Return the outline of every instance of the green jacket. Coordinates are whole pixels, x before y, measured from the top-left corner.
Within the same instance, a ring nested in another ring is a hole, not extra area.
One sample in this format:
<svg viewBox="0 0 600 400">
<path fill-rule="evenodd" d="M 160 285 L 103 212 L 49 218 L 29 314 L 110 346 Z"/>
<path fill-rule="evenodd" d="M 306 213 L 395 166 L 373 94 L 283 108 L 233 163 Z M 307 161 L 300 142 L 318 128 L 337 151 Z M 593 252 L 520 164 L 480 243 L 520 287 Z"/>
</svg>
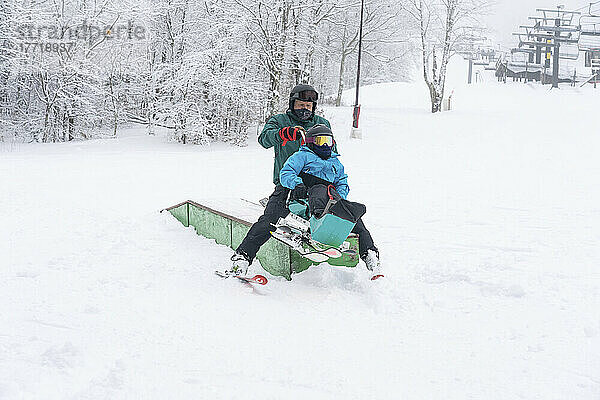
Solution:
<svg viewBox="0 0 600 400">
<path fill-rule="evenodd" d="M 275 156 L 274 160 L 273 181 L 275 185 L 279 185 L 279 175 L 281 169 L 289 157 L 299 150 L 302 138 L 300 135 L 296 141 L 288 141 L 285 146 L 282 146 L 283 141 L 279 134 L 280 129 L 288 126 L 292 127 L 297 126 L 301 126 L 308 130 L 308 129 L 317 124 L 323 124 L 331 128 L 329 121 L 322 117 L 316 115 L 311 119 L 307 121 L 300 121 L 289 109 L 286 113 L 275 115 L 268 120 L 258 138 L 258 142 L 266 149 L 273 147 Z M 334 145 L 333 151 L 337 152 L 337 147 Z"/>
</svg>

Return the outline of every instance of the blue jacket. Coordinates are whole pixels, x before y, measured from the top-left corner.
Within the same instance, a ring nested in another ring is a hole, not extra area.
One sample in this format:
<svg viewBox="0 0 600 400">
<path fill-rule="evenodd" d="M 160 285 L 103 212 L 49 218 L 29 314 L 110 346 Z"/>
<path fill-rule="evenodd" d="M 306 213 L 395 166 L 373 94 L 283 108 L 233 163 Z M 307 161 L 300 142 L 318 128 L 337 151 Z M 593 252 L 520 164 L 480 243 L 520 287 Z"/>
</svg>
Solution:
<svg viewBox="0 0 600 400">
<path fill-rule="evenodd" d="M 299 184 L 303 183 L 299 173 L 303 172 L 317 177 L 332 183 L 342 198 L 346 199 L 349 191 L 349 187 L 347 183 L 347 176 L 344 172 L 344 167 L 338 159 L 338 154 L 333 151 L 330 158 L 326 160 L 322 159 L 306 146 L 302 145 L 298 151 L 289 157 L 281 169 L 279 177 L 280 183 L 285 187 L 289 189 L 293 189 Z"/>
</svg>

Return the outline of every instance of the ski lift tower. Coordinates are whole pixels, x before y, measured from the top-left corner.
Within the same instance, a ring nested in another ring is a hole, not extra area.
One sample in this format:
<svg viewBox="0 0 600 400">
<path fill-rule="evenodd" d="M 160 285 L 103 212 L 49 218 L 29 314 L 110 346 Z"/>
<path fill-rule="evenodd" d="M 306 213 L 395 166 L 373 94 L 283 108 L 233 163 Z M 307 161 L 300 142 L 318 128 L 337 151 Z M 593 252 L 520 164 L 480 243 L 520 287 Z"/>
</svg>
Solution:
<svg viewBox="0 0 600 400">
<path fill-rule="evenodd" d="M 546 49 L 546 59 L 545 68 L 550 67 L 550 59 L 552 55 L 552 88 L 558 88 L 559 80 L 559 61 L 561 57 L 561 45 L 577 45 L 579 41 L 579 26 L 573 24 L 574 15 L 580 15 L 580 13 L 575 11 L 565 11 L 564 6 L 560 5 L 555 10 L 551 9 L 536 9 L 543 15 L 530 17 L 528 18 L 534 22 L 534 26 L 526 27 L 527 31 L 527 39 L 524 40 L 520 37 L 519 49 L 525 46 L 530 49 L 536 49 L 541 48 L 540 42 L 544 41 L 544 46 Z M 563 58 L 573 59 L 573 54 L 567 54 Z M 576 59 L 578 55 L 576 52 L 574 56 Z"/>
</svg>

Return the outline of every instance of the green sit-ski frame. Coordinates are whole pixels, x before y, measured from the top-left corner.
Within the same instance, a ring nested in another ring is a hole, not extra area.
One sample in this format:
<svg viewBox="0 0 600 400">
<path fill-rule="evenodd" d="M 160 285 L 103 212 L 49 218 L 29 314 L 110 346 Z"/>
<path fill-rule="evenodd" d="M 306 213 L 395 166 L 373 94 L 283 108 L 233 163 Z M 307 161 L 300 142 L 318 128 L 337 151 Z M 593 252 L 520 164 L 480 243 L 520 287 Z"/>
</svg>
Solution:
<svg viewBox="0 0 600 400">
<path fill-rule="evenodd" d="M 210 239 L 214 239 L 217 243 L 236 249 L 242 241 L 252 225 L 250 221 L 224 213 L 198 203 L 189 200 L 163 210 L 168 211 L 186 227 L 191 226 L 195 228 L 196 233 Z M 304 271 L 312 265 L 318 264 L 303 257 L 297 252 L 271 237 L 261 248 L 257 255 L 262 267 L 273 276 L 281 276 L 290 281 L 292 274 Z M 351 234 L 346 240 L 349 244 L 350 248 L 354 250 L 356 255 L 350 255 L 344 254 L 340 259 L 330 259 L 329 264 L 339 266 L 354 267 L 359 263 L 358 250 L 358 235 Z"/>
</svg>

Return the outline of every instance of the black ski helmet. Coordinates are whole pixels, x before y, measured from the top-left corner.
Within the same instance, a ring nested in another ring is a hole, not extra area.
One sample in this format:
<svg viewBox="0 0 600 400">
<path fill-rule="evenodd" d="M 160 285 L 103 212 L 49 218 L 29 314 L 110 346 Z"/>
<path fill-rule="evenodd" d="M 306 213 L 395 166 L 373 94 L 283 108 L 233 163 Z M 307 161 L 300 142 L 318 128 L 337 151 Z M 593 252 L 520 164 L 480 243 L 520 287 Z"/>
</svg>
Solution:
<svg viewBox="0 0 600 400">
<path fill-rule="evenodd" d="M 324 136 L 322 135 L 331 136 L 333 139 L 333 133 L 331 129 L 327 126 L 323 124 L 317 124 L 310 128 L 306 133 L 306 138 L 314 138 L 318 136 Z"/>
<path fill-rule="evenodd" d="M 295 100 L 308 101 L 313 103 L 311 118 L 314 116 L 317 105 L 318 97 L 318 93 L 313 86 L 305 84 L 300 84 L 295 86 L 292 90 L 290 94 L 289 103 L 289 110 L 294 111 L 294 106 Z"/>
<path fill-rule="evenodd" d="M 327 159 L 331 156 L 334 143 L 332 130 L 327 126 L 323 124 L 317 124 L 309 129 L 306 134 L 305 141 L 307 146 L 316 154 L 323 159 Z M 330 142 L 326 144 L 322 142 L 320 146 L 318 143 L 320 140 L 315 139 L 320 136 L 327 136 L 331 137 L 331 140 L 325 138 L 321 138 L 325 140 L 323 141 Z"/>
</svg>

